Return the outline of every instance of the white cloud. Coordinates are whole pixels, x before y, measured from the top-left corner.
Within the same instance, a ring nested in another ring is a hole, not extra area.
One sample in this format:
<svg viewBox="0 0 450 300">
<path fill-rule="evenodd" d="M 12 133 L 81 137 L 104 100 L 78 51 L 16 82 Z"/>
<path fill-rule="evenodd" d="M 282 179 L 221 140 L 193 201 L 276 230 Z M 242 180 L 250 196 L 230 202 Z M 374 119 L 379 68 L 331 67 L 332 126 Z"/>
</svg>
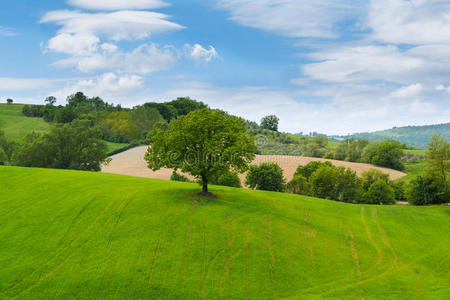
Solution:
<svg viewBox="0 0 450 300">
<path fill-rule="evenodd" d="M 312 1 L 308 0 L 217 0 L 219 8 L 225 9 L 230 12 L 232 20 L 242 25 L 276 33 L 290 37 L 316 37 L 333 38 L 338 36 L 339 34 L 336 30 L 338 23 L 346 19 L 356 17 L 357 13 L 364 7 L 363 1 L 356 0 L 352 1 L 348 0 L 337 1 L 331 0 Z"/>
<path fill-rule="evenodd" d="M 184 27 L 175 23 L 168 21 L 168 16 L 164 14 L 146 11 L 121 11 L 106 13 L 87 13 L 75 11 L 62 10 L 64 11 L 52 11 L 47 13 L 41 18 L 40 23 L 54 23 L 63 27 L 57 33 L 72 35 L 72 37 L 79 37 L 92 36 L 103 37 L 114 41 L 127 40 L 132 40 L 146 38 L 153 34 L 163 33 L 184 28 Z"/>
<path fill-rule="evenodd" d="M 118 75 L 114 73 L 106 73 L 94 78 L 79 80 L 73 83 L 69 83 L 63 88 L 50 93 L 60 99 L 64 99 L 68 96 L 76 92 L 81 91 L 87 95 L 105 97 L 106 102 L 108 97 L 113 98 L 123 96 L 143 88 L 143 78 L 137 75 Z"/>
<path fill-rule="evenodd" d="M 423 92 L 424 88 L 422 84 L 418 83 L 407 86 L 403 87 L 402 87 L 392 92 L 391 93 L 390 95 L 395 98 L 408 98 L 415 97 L 419 95 Z"/>
<path fill-rule="evenodd" d="M 440 0 L 371 0 L 367 22 L 367 26 L 373 30 L 371 38 L 378 41 L 397 44 L 421 44 L 450 43 L 450 1 Z"/>
<path fill-rule="evenodd" d="M 17 91 L 30 90 L 34 90 L 42 88 L 47 88 L 53 86 L 57 83 L 65 79 L 53 79 L 31 78 L 14 78 L 0 77 L 0 91 Z"/>
<path fill-rule="evenodd" d="M 61 33 L 50 39 L 47 46 L 47 51 L 67 54 L 79 56 L 92 54 L 97 51 L 99 41 L 99 38 L 93 35 L 89 34 L 77 34 Z"/>
<path fill-rule="evenodd" d="M 97 52 L 90 55 L 73 57 L 55 62 L 53 65 L 60 67 L 75 67 L 82 72 L 91 72 L 105 70 L 111 70 L 130 73 L 148 74 L 159 71 L 165 70 L 171 67 L 175 64 L 178 54 L 171 46 L 159 47 L 154 44 L 144 44 L 129 52 L 125 52 L 118 50 L 116 46 L 111 44 L 102 44 Z"/>
<path fill-rule="evenodd" d="M 85 9 L 96 10 L 113 10 L 150 9 L 158 8 L 163 7 L 169 5 L 165 2 L 160 0 L 68 0 L 68 4 L 77 7 Z"/>
<path fill-rule="evenodd" d="M 0 26 L 0 36 L 4 36 L 8 37 L 9 36 L 14 36 L 17 34 L 10 28 Z"/>
<path fill-rule="evenodd" d="M 197 62 L 204 62 L 208 63 L 209 62 L 213 59 L 221 59 L 221 58 L 214 47 L 213 46 L 209 46 L 209 50 L 204 48 L 199 44 L 196 44 L 192 46 L 190 45 L 185 45 L 185 48 L 187 52 L 187 57 L 192 59 Z"/>
</svg>

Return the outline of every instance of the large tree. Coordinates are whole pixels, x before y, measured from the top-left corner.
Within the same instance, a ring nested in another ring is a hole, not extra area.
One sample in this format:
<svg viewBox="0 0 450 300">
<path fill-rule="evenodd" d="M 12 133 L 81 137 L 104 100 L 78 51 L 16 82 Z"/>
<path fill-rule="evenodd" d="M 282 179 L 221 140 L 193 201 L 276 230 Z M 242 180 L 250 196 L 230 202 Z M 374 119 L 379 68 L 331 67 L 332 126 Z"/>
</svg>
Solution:
<svg viewBox="0 0 450 300">
<path fill-rule="evenodd" d="M 242 173 L 248 169 L 248 164 L 254 159 L 256 148 L 253 137 L 247 135 L 247 128 L 246 123 L 243 119 L 232 116 L 218 110 L 200 109 L 189 113 L 185 116 L 181 116 L 171 121 L 169 125 L 162 123 L 158 123 L 153 131 L 152 144 L 145 156 L 149 168 L 156 170 L 164 167 L 188 173 L 200 180 L 203 186 L 202 190 L 203 194 L 208 194 L 208 182 L 217 175 L 230 170 Z"/>
</svg>

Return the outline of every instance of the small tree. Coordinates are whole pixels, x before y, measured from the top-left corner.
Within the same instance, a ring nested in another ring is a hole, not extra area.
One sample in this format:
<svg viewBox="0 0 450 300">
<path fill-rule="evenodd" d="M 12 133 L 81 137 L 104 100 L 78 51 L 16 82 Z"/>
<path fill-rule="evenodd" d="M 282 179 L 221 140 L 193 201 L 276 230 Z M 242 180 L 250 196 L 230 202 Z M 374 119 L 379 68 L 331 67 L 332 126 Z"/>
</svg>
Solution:
<svg viewBox="0 0 450 300">
<path fill-rule="evenodd" d="M 449 185 L 450 159 L 450 144 L 447 139 L 438 135 L 434 135 L 428 145 L 428 149 L 427 154 L 428 156 L 427 161 L 429 166 L 426 169 L 426 173 L 436 181 L 436 185 L 442 186 L 442 191 L 440 191 L 441 194 L 446 195 L 450 193 L 449 189 Z"/>
<path fill-rule="evenodd" d="M 181 169 L 183 173 L 188 173 L 200 180 L 202 184 L 202 193 L 207 194 L 210 180 L 220 174 L 231 169 L 241 173 L 246 171 L 250 162 L 254 159 L 256 150 L 253 137 L 247 135 L 247 129 L 246 122 L 241 118 L 233 117 L 219 110 L 200 109 L 191 112 L 185 116 L 172 120 L 167 128 L 163 123 L 156 124 L 153 132 L 152 143 L 145 156 L 149 168 L 156 171 L 163 167 L 170 168 L 176 170 Z"/>
<path fill-rule="evenodd" d="M 285 185 L 285 180 L 283 176 L 283 171 L 279 165 L 275 163 L 262 163 L 258 166 L 252 165 L 249 170 L 248 175 L 247 173 L 245 184 L 251 188 L 259 190 L 276 191 L 280 192 L 284 191 Z"/>
<path fill-rule="evenodd" d="M 303 195 L 310 195 L 311 191 L 311 186 L 305 176 L 299 175 L 295 175 L 293 179 L 287 184 L 287 191 L 291 193 Z"/>
<path fill-rule="evenodd" d="M 389 183 L 389 175 L 384 173 L 377 169 L 370 169 L 370 170 L 363 172 L 362 175 L 363 187 L 365 191 L 369 191 L 368 190 L 372 184 L 381 179 L 382 180 L 386 183 Z"/>
<path fill-rule="evenodd" d="M 43 101 L 47 104 L 45 105 L 53 106 L 54 106 L 54 105 L 56 102 L 56 98 L 53 96 L 49 96 Z"/>
<path fill-rule="evenodd" d="M 404 155 L 403 148 L 399 141 L 389 140 L 387 141 L 380 141 L 369 144 L 364 150 L 363 159 L 366 162 L 379 166 L 381 166 L 398 170 L 403 170 L 404 168 L 402 161 L 401 161 Z"/>
<path fill-rule="evenodd" d="M 13 103 L 13 99 L 8 98 L 7 100 L 7 104 L 12 104 Z"/>
<path fill-rule="evenodd" d="M 277 116 L 273 115 L 269 115 L 262 118 L 261 123 L 261 127 L 264 129 L 275 131 L 278 131 L 279 118 Z"/>
<path fill-rule="evenodd" d="M 240 188 L 242 187 L 240 178 L 239 177 L 237 173 L 229 171 L 230 172 L 225 172 L 218 177 L 217 181 L 217 185 L 232 187 Z"/>
<path fill-rule="evenodd" d="M 388 185 L 384 180 L 380 179 L 371 185 L 365 196 L 366 202 L 366 203 L 373 204 L 381 204 L 379 203 L 387 204 L 391 204 L 395 203 L 395 194 L 393 188 Z"/>
<path fill-rule="evenodd" d="M 312 194 L 316 197 L 328 199 L 332 198 L 333 192 L 334 192 L 337 180 L 337 171 L 336 167 L 332 166 L 322 166 L 316 171 L 311 175 L 310 181 L 312 188 Z"/>
</svg>

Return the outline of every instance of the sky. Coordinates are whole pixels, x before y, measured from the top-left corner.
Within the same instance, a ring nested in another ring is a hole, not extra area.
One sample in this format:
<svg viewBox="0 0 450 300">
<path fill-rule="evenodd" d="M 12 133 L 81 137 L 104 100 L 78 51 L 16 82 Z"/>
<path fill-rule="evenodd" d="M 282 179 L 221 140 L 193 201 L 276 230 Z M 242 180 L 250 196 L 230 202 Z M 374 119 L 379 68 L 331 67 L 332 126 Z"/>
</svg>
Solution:
<svg viewBox="0 0 450 300">
<path fill-rule="evenodd" d="M 130 107 L 152 101 L 161 102 L 187 96 L 228 112 L 258 122 L 264 115 L 275 114 L 280 118 L 279 130 L 293 133 L 314 131 L 322 133 L 343 135 L 356 132 L 371 131 L 399 126 L 433 124 L 450 122 L 450 1 L 445 0 L 200 0 L 41 0 L 3 1 L 0 13 L 0 102 L 12 97 L 16 103 L 42 104 L 47 95 L 55 96 L 60 104 L 65 104 L 68 96 L 80 90 L 91 97 L 99 96 L 108 102 Z"/>
</svg>

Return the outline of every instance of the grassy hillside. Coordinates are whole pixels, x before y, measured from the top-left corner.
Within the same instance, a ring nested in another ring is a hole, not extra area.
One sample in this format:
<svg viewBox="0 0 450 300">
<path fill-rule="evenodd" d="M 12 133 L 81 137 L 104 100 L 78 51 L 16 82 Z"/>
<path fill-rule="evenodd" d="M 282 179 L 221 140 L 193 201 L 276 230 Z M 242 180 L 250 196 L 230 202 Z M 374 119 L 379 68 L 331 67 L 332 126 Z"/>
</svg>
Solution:
<svg viewBox="0 0 450 300">
<path fill-rule="evenodd" d="M 206 200 L 195 196 L 198 185 L 105 174 L 69 171 L 0 167 L 0 298 L 35 299 L 61 298 L 66 299 L 137 299 L 150 298 L 167 299 L 292 298 L 363 298 L 444 299 L 450 294 L 450 259 L 450 206 L 420 207 L 353 205 L 293 195 L 216 187 L 211 188 L 218 197 Z"/>
<path fill-rule="evenodd" d="M 8 139 L 14 141 L 19 142 L 23 141 L 24 137 L 29 133 L 33 132 L 44 133 L 50 130 L 50 125 L 41 118 L 29 118 L 22 115 L 22 111 L 23 105 L 21 104 L 0 104 L 0 131 L 3 131 Z"/>
<path fill-rule="evenodd" d="M 388 130 L 372 132 L 373 133 L 358 133 L 351 136 L 355 138 L 361 137 L 366 138 L 373 141 L 378 140 L 382 140 L 393 139 L 405 143 L 409 146 L 413 146 L 421 149 L 425 149 L 432 136 L 436 134 L 439 134 L 445 137 L 450 138 L 450 122 L 445 124 L 432 125 L 422 126 L 418 126 L 396 127 Z"/>
<path fill-rule="evenodd" d="M 18 142 L 22 142 L 26 135 L 34 131 L 38 133 L 45 133 L 49 131 L 51 125 L 43 120 L 42 118 L 32 118 L 24 116 L 22 113 L 23 104 L 14 104 L 10 105 L 6 104 L 0 104 L 0 131 L 4 132 L 7 139 L 13 141 Z M 108 149 L 108 153 L 112 152 L 125 147 L 129 144 L 119 143 L 107 142 Z"/>
</svg>

